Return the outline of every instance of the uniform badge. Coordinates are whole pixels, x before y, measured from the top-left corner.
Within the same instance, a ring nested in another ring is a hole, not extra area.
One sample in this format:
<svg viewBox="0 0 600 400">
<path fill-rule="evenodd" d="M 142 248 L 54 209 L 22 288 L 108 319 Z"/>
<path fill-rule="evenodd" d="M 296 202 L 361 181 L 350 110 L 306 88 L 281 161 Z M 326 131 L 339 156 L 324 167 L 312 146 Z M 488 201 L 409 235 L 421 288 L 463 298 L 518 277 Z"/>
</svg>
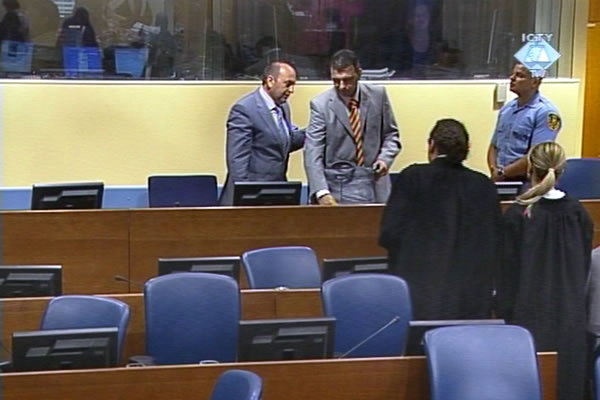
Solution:
<svg viewBox="0 0 600 400">
<path fill-rule="evenodd" d="M 560 117 L 557 113 L 551 112 L 547 115 L 547 125 L 550 130 L 555 131 L 559 129 L 561 125 L 561 121 Z"/>
</svg>

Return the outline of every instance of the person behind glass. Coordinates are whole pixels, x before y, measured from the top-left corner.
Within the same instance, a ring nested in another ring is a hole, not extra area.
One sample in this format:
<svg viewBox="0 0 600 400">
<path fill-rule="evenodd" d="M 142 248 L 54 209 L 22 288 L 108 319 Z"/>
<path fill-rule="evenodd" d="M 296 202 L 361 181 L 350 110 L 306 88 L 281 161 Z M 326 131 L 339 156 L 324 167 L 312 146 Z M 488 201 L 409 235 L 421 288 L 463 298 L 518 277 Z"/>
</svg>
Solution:
<svg viewBox="0 0 600 400">
<path fill-rule="evenodd" d="M 510 78 L 510 90 L 517 94 L 517 98 L 510 101 L 501 108 L 488 151 L 487 160 L 491 178 L 495 181 L 525 181 L 527 169 L 527 153 L 535 145 L 542 142 L 554 140 L 562 127 L 561 118 L 557 109 L 551 102 L 539 93 L 539 88 L 543 78 L 535 76 L 523 64 L 515 63 Z"/>
<path fill-rule="evenodd" d="M 16 0 L 3 0 L 2 4 L 5 8 L 6 12 L 3 18 L 0 22 L 0 43 L 3 41 L 28 42 L 30 39 L 29 25 L 27 19 L 19 12 L 20 6 L 19 2 Z"/>
<path fill-rule="evenodd" d="M 151 35 L 150 42 L 150 47 L 149 62 L 151 66 L 151 76 L 156 77 L 169 78 L 174 76 L 175 57 L 177 52 L 177 44 L 175 39 L 168 29 L 168 17 L 163 13 L 158 13 L 155 18 L 155 26 L 159 27 L 159 32 Z"/>
<path fill-rule="evenodd" d="M 90 16 L 88 10 L 84 7 L 77 7 L 72 16 L 71 16 L 63 21 L 57 42 L 57 46 L 97 47 L 98 45 L 95 32 L 90 20 Z"/>
<path fill-rule="evenodd" d="M 310 122 L 307 128 L 304 155 L 304 163 L 309 185 L 310 199 L 322 205 L 334 205 L 338 203 L 382 203 L 386 201 L 391 189 L 391 182 L 388 171 L 401 148 L 398 130 L 392 109 L 386 93 L 385 88 L 359 82 L 361 70 L 358 58 L 353 51 L 345 49 L 335 53 L 331 59 L 330 70 L 334 87 L 326 91 L 312 100 L 310 104 Z"/>
<path fill-rule="evenodd" d="M 565 166 L 566 159 L 563 148 L 555 142 L 543 142 L 534 146 L 528 156 L 528 174 L 531 178 L 532 187 L 517 198 L 517 202 L 508 208 L 504 215 L 504 254 L 498 295 L 500 307 L 498 315 L 509 323 L 523 326 L 529 330 L 534 337 L 537 351 L 558 351 L 557 400 L 578 400 L 583 398 L 586 366 L 586 303 L 585 288 L 590 263 L 593 232 L 593 223 L 585 209 L 577 200 L 554 188 L 555 182 Z"/>
<path fill-rule="evenodd" d="M 280 60 L 271 62 L 264 70 L 261 86 L 256 90 L 244 96 L 232 106 L 227 122 L 226 157 L 228 173 L 220 200 L 220 205 L 231 205 L 233 201 L 233 188 L 235 182 L 250 181 L 285 181 L 290 153 L 301 148 L 304 143 L 304 132 L 291 123 L 291 112 L 287 100 L 294 93 L 296 81 L 296 69 L 290 62 Z"/>
<path fill-rule="evenodd" d="M 380 229 L 379 244 L 387 249 L 391 272 L 405 279 L 410 287 L 414 319 L 424 320 L 463 319 L 489 318 L 491 314 L 493 275 L 499 265 L 501 238 L 501 215 L 500 204 L 493 183 L 483 174 L 462 165 L 469 151 L 469 136 L 463 124 L 453 119 L 443 119 L 436 122 L 428 138 L 428 164 L 414 164 L 404 169 L 394 181 L 392 192 L 383 212 Z"/>
</svg>

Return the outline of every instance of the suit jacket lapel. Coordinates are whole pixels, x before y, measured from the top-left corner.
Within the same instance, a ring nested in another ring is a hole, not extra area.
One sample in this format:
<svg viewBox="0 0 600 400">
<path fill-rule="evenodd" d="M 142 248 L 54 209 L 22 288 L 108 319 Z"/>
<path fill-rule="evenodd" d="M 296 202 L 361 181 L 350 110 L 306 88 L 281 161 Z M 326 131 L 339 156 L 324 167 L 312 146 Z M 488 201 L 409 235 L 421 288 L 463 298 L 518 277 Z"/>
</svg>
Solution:
<svg viewBox="0 0 600 400">
<path fill-rule="evenodd" d="M 366 90 L 364 86 L 359 83 L 360 87 L 360 98 L 359 100 L 360 104 L 359 106 L 360 110 L 361 129 L 364 135 L 366 131 L 367 115 L 368 117 L 370 103 L 368 90 Z M 363 140 L 364 142 L 364 137 Z"/>
<path fill-rule="evenodd" d="M 269 128 L 272 135 L 274 135 L 277 141 L 284 150 L 286 145 L 283 143 L 282 136 L 279 132 L 279 127 L 276 125 L 271 113 L 263 99 L 257 89 L 255 92 L 255 97 L 257 106 L 257 110 L 263 121 Z"/>
<path fill-rule="evenodd" d="M 352 131 L 349 120 L 349 115 L 346 106 L 338 96 L 334 89 L 332 89 L 332 93 L 330 97 L 330 106 L 337 118 L 345 128 L 348 134 L 352 136 Z"/>
</svg>

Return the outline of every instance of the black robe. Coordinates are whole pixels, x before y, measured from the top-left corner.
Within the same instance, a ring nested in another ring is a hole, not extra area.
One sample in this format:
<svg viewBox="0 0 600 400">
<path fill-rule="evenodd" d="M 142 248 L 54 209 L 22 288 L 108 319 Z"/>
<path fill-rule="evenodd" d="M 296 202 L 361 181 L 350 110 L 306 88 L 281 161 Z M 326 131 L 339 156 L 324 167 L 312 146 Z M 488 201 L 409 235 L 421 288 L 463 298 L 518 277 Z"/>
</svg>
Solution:
<svg viewBox="0 0 600 400">
<path fill-rule="evenodd" d="M 586 317 L 585 286 L 590 265 L 593 230 L 593 223 L 586 211 L 577 200 L 567 197 L 558 200 L 541 199 L 531 208 L 529 217 L 525 215 L 525 207 L 515 204 L 508 209 L 504 216 L 505 236 L 502 284 L 497 291 L 501 307 L 500 314 L 510 323 L 523 326 L 533 334 L 537 351 L 558 351 L 558 400 L 579 400 L 583 398 L 585 383 L 586 353 Z"/>
<path fill-rule="evenodd" d="M 449 162 L 446 158 L 437 158 L 432 163 L 412 165 L 401 172 L 393 184 L 392 192 L 383 213 L 379 243 L 388 250 L 391 271 L 406 280 L 410 289 L 414 319 L 477 319 L 490 317 L 492 304 L 493 274 L 499 264 L 501 237 L 501 210 L 495 187 L 488 177 L 458 164 Z"/>
</svg>

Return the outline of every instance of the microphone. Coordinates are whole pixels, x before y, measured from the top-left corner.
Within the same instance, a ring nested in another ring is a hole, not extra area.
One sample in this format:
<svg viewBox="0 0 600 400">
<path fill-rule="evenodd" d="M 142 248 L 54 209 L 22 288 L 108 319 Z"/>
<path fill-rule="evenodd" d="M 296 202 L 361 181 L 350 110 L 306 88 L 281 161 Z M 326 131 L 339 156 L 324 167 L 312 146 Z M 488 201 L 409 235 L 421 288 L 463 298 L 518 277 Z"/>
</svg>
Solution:
<svg viewBox="0 0 600 400">
<path fill-rule="evenodd" d="M 143 288 L 145 284 L 137 281 L 134 281 L 129 279 L 124 276 L 120 275 L 114 275 L 113 278 L 116 281 L 126 282 L 127 283 L 132 284 L 141 288 Z"/>
<path fill-rule="evenodd" d="M 381 333 L 387 329 L 387 328 L 401 320 L 400 316 L 396 315 L 389 321 L 374 332 L 368 336 L 360 342 L 337 358 L 340 359 L 344 358 L 351 353 L 362 346 Z"/>
</svg>

